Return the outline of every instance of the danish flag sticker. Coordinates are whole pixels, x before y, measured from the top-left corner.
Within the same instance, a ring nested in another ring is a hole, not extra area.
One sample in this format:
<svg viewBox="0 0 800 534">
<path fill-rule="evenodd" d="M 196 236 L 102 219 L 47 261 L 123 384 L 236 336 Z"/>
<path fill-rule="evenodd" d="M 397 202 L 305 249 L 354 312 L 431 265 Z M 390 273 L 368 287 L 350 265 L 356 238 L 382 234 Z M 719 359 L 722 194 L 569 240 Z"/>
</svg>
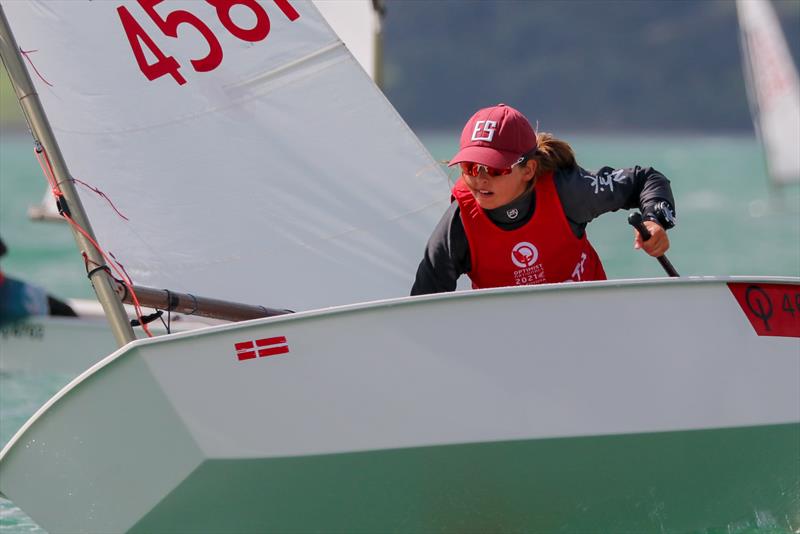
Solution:
<svg viewBox="0 0 800 534">
<path fill-rule="evenodd" d="M 274 337 L 251 340 L 235 343 L 234 346 L 238 360 L 243 361 L 257 358 L 258 357 L 267 357 L 287 353 L 290 351 L 285 336 Z"/>
</svg>

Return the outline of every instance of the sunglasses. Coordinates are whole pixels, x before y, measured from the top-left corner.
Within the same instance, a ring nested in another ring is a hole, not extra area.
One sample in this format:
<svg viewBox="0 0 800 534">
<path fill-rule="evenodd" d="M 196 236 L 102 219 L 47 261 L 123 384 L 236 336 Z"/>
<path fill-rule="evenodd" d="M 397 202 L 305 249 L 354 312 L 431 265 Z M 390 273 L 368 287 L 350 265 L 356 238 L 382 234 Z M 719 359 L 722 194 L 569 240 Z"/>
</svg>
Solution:
<svg viewBox="0 0 800 534">
<path fill-rule="evenodd" d="M 473 177 L 477 177 L 483 169 L 490 177 L 494 177 L 507 175 L 511 173 L 514 167 L 526 161 L 524 156 L 519 158 L 510 168 L 497 168 L 473 162 L 460 162 L 460 166 L 463 174 Z"/>
</svg>

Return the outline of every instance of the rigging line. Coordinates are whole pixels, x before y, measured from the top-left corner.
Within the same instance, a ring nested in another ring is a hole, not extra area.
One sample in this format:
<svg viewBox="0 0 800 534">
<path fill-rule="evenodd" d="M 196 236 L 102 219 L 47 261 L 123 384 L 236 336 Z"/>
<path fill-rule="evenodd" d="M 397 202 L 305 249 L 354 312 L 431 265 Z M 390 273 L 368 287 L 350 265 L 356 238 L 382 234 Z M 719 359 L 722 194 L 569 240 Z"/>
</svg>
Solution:
<svg viewBox="0 0 800 534">
<path fill-rule="evenodd" d="M 66 213 L 61 215 L 68 221 L 71 226 L 88 240 L 99 254 L 103 257 L 107 264 L 113 268 L 121 278 L 121 283 L 125 286 L 133 301 L 134 309 L 136 311 L 137 317 L 140 321 L 143 319 L 142 307 L 134 290 L 132 280 L 130 280 L 126 273 L 123 272 L 116 266 L 123 267 L 115 261 L 111 261 L 108 255 L 90 235 Z M 146 324 L 142 324 L 142 328 L 149 337 L 153 336 Z"/>
<path fill-rule="evenodd" d="M 111 200 L 104 192 L 93 186 L 92 186 L 85 182 L 76 178 L 69 178 L 73 183 L 77 183 L 89 189 L 100 196 L 105 199 L 112 208 L 120 217 L 126 221 L 129 221 L 128 217 L 121 213 L 114 204 Z"/>
<path fill-rule="evenodd" d="M 51 190 L 56 197 L 64 196 L 60 187 L 60 183 L 56 178 L 47 152 L 41 144 L 37 142 L 34 149 L 38 160 L 48 181 L 51 185 Z M 79 184 L 83 186 L 105 199 L 114 211 L 125 221 L 129 221 L 129 218 L 124 215 L 115 205 L 111 199 L 102 191 L 98 188 L 91 185 L 77 178 L 68 178 L 69 181 Z M 43 165 L 40 154 L 44 156 L 47 166 Z"/>
<path fill-rule="evenodd" d="M 130 292 L 139 321 L 140 320 L 142 328 L 149 337 L 153 337 L 143 318 L 143 313 L 142 307 L 134 290 L 132 278 L 130 276 L 127 272 L 123 264 L 119 262 L 112 252 L 108 252 L 114 262 L 121 270 L 124 275 L 124 279 L 126 283 L 126 286 L 130 288 Z"/>
<path fill-rule="evenodd" d="M 48 182 L 52 193 L 56 199 L 64 195 L 62 191 L 61 192 L 60 186 L 52 170 L 52 166 L 48 156 L 42 145 L 37 140 L 34 147 L 35 156 L 40 165 L 40 167 Z"/>
<path fill-rule="evenodd" d="M 172 295 L 169 289 L 165 289 L 167 297 L 167 322 L 164 321 L 163 317 L 160 318 L 166 329 L 166 333 L 169 334 L 171 333 L 171 312 L 173 307 L 172 302 Z"/>
<path fill-rule="evenodd" d="M 38 70 L 32 61 L 29 56 L 30 53 L 38 52 L 37 49 L 25 51 L 20 46 L 19 51 L 25 58 L 31 66 L 34 71 L 39 78 L 46 84 L 51 87 L 54 87 L 54 85 L 46 80 Z"/>
<path fill-rule="evenodd" d="M 190 294 L 186 294 L 193 299 L 193 309 L 189 312 L 184 313 L 187 315 L 192 315 L 197 311 L 198 307 L 198 303 L 197 299 L 194 295 Z"/>
<path fill-rule="evenodd" d="M 131 296 L 138 319 L 142 322 L 142 328 L 149 337 L 153 337 L 147 326 L 142 320 L 143 311 L 141 306 L 133 288 L 133 283 L 122 265 L 114 257 L 114 262 L 110 261 L 106 253 L 94 239 L 76 222 L 71 217 L 67 209 L 60 211 L 61 216 L 68 221 L 73 228 L 87 239 L 108 264 L 111 265 L 120 277 L 122 283 Z M 44 173 L 52 183 L 56 183 L 53 192 L 57 199 L 64 197 L 55 179 L 55 174 L 50 160 L 46 150 L 41 144 L 38 144 L 36 152 Z M 39 153 L 43 154 L 45 161 L 48 165 L 44 166 L 39 158 Z M 88 262 L 88 256 L 85 256 L 85 262 Z M 114 264 L 120 265 L 118 269 Z"/>
<path fill-rule="evenodd" d="M 160 320 L 166 331 L 166 334 L 170 334 L 169 326 L 168 325 L 165 321 L 163 317 L 163 311 L 158 309 L 156 309 L 156 313 L 158 314 L 158 319 Z M 168 319 L 169 317 L 169 311 L 167 311 Z"/>
</svg>

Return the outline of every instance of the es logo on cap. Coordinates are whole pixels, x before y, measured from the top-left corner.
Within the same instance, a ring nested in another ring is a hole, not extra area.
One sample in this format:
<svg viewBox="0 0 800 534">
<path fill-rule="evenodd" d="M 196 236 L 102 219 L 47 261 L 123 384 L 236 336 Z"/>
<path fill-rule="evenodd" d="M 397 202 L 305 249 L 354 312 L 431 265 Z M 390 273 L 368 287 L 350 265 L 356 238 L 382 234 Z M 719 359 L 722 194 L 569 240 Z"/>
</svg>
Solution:
<svg viewBox="0 0 800 534">
<path fill-rule="evenodd" d="M 492 142 L 497 124 L 497 121 L 484 120 L 476 121 L 471 140 L 474 141 L 483 141 Z M 485 136 L 481 136 L 481 132 L 485 132 Z"/>
</svg>

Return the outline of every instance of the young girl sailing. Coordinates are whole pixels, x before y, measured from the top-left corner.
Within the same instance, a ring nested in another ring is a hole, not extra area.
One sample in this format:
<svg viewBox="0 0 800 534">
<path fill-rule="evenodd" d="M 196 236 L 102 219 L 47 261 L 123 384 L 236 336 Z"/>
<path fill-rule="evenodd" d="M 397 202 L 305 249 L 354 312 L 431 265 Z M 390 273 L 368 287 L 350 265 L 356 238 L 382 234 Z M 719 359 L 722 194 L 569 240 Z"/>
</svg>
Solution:
<svg viewBox="0 0 800 534">
<path fill-rule="evenodd" d="M 470 277 L 473 288 L 479 288 L 607 279 L 602 262 L 586 236 L 586 224 L 601 214 L 620 209 L 640 209 L 652 238 L 644 242 L 635 229 L 634 246 L 655 257 L 662 256 L 670 247 L 666 230 L 674 226 L 674 201 L 669 182 L 664 175 L 649 167 L 614 168 L 604 167 L 594 173 L 579 167 L 571 146 L 547 133 L 536 133 L 525 116 L 511 106 L 499 105 L 478 110 L 469 120 L 462 131 L 459 152 L 450 160 L 450 165 L 460 165 L 461 175 L 452 190 L 452 202 L 429 239 L 411 291 L 412 295 L 456 290 L 457 279 L 464 273 Z"/>
</svg>

